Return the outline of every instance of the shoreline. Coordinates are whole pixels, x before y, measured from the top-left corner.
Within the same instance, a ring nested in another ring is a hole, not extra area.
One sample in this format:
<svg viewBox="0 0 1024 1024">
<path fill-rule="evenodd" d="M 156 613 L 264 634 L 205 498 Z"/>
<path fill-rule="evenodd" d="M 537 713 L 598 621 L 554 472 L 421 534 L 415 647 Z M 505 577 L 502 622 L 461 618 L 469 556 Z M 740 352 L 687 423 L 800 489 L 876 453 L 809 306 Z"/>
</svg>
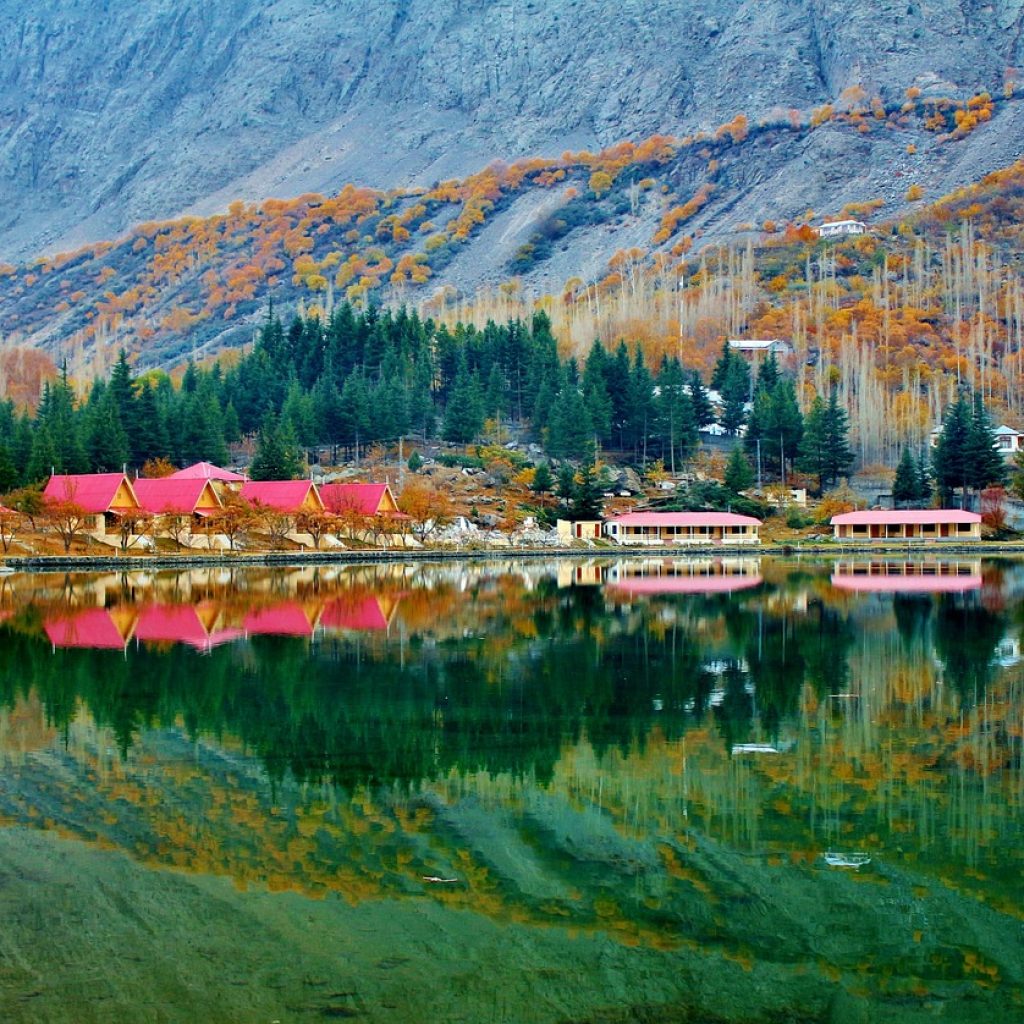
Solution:
<svg viewBox="0 0 1024 1024">
<path fill-rule="evenodd" d="M 610 559 L 652 557 L 692 558 L 714 556 L 786 557 L 867 555 L 917 557 L 927 554 L 989 556 L 1024 554 L 1024 542 L 979 542 L 942 544 L 930 541 L 917 544 L 822 544 L 718 545 L 700 548 L 622 546 L 594 548 L 566 547 L 527 548 L 412 548 L 277 552 L 228 552 L 155 555 L 146 554 L 72 555 L 53 554 L 7 556 L 0 564 L 14 572 L 171 570 L 204 567 L 252 566 L 261 568 L 406 562 L 484 561 L 510 559 Z"/>
</svg>

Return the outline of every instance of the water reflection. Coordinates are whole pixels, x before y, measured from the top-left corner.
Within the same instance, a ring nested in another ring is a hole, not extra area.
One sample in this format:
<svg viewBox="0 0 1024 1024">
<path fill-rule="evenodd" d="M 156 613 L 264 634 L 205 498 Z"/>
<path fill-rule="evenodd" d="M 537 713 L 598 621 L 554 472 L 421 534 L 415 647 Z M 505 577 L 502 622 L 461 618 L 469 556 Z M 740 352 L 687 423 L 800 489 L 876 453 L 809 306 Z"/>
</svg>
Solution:
<svg viewBox="0 0 1024 1024">
<path fill-rule="evenodd" d="M 830 987 L 924 1012 L 928 1000 L 961 1000 L 966 987 L 1010 1013 L 1021 995 L 1020 926 L 1024 695 L 1018 660 L 1024 569 L 1016 563 L 881 562 L 813 564 L 742 558 L 361 567 L 357 569 L 17 578 L 0 591 L 1 821 L 125 851 L 140 864 L 228 878 L 240 886 L 365 901 L 423 899 L 522 927 L 612 937 L 621 947 L 718 956 L 746 971 L 772 968 L 779 990 L 811 976 L 806 1013 L 828 1012 Z M 966 923 L 980 913 L 987 923 L 966 942 Z"/>
</svg>

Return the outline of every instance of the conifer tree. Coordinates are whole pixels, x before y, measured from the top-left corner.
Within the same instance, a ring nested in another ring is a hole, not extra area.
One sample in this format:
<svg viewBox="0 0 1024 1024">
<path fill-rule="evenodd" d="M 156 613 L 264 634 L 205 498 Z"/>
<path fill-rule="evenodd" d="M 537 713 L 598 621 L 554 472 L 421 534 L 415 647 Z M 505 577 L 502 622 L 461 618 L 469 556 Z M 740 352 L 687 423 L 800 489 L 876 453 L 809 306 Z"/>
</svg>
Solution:
<svg viewBox="0 0 1024 1024">
<path fill-rule="evenodd" d="M 734 445 L 726 466 L 724 477 L 725 486 L 731 491 L 737 494 L 749 488 L 754 483 L 754 474 L 749 462 L 739 445 Z"/>
<path fill-rule="evenodd" d="M 469 369 L 464 352 L 460 357 L 456 374 L 445 412 L 443 435 L 445 440 L 460 443 L 468 443 L 478 436 L 483 424 L 482 398 L 477 378 Z"/>
<path fill-rule="evenodd" d="M 824 424 L 826 454 L 824 484 L 831 486 L 835 485 L 839 478 L 847 474 L 854 463 L 855 456 L 849 445 L 848 434 L 848 415 L 845 409 L 839 404 L 837 388 L 833 386 L 830 390 L 829 400 L 825 411 Z"/>
<path fill-rule="evenodd" d="M 690 392 L 695 421 L 698 429 L 711 424 L 715 421 L 714 411 L 705 387 L 698 371 L 694 370 L 691 375 L 690 382 Z"/>
<path fill-rule="evenodd" d="M 896 468 L 893 484 L 893 499 L 895 507 L 903 507 L 907 504 L 918 500 L 920 486 L 919 471 L 916 460 L 908 446 L 903 448 L 900 459 Z"/>
<path fill-rule="evenodd" d="M 830 463 L 828 444 L 827 408 L 819 394 L 814 400 L 804 422 L 804 430 L 800 445 L 797 465 L 800 471 L 817 477 L 819 493 L 825 483 Z"/>
<path fill-rule="evenodd" d="M 536 466 L 531 488 L 534 492 L 540 494 L 544 494 L 553 490 L 555 483 L 548 463 L 542 462 Z"/>
<path fill-rule="evenodd" d="M 250 469 L 250 475 L 253 480 L 286 480 L 299 478 L 302 474 L 302 462 L 296 440 L 289 424 L 282 424 L 274 414 L 268 414 L 259 432 L 256 449 Z"/>
</svg>

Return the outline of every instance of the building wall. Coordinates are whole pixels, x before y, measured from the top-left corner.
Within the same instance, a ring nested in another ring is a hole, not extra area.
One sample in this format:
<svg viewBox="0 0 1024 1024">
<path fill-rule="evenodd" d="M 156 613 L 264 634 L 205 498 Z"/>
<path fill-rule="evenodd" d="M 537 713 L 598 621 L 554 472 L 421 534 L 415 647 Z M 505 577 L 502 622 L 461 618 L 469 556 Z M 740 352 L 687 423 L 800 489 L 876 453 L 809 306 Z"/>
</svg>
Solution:
<svg viewBox="0 0 1024 1024">
<path fill-rule="evenodd" d="M 980 523 L 961 524 L 947 523 L 945 524 L 869 524 L 862 526 L 855 526 L 851 524 L 834 524 L 834 538 L 840 540 L 865 541 L 882 541 L 908 539 L 925 541 L 958 540 L 976 540 L 981 538 Z"/>
</svg>

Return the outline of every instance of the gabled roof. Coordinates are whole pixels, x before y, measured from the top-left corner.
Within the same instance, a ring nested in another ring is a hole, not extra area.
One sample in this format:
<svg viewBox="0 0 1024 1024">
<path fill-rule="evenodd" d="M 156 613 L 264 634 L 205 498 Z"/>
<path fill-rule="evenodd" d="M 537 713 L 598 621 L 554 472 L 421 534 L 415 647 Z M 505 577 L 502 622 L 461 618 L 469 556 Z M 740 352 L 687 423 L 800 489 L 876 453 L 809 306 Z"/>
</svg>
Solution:
<svg viewBox="0 0 1024 1024">
<path fill-rule="evenodd" d="M 994 429 L 993 433 L 997 436 L 1021 436 L 1022 432 L 1005 424 L 1003 424 Z"/>
<path fill-rule="evenodd" d="M 187 477 L 181 478 L 168 477 L 153 479 L 140 478 L 135 481 L 134 489 L 142 509 L 154 514 L 167 513 L 192 514 L 206 490 L 210 493 L 217 505 L 221 503 L 208 478 L 196 477 Z"/>
<path fill-rule="evenodd" d="M 318 624 L 325 629 L 337 629 L 361 631 L 386 630 L 389 624 L 389 618 L 382 609 L 380 600 L 375 595 L 365 595 L 354 599 L 348 596 L 335 598 L 327 602 Z"/>
<path fill-rule="evenodd" d="M 309 479 L 281 481 L 246 481 L 241 488 L 240 495 L 244 500 L 262 505 L 279 512 L 290 513 L 301 511 L 308 494 L 312 491 L 318 505 L 323 504 L 315 487 Z"/>
<path fill-rule="evenodd" d="M 201 648 L 207 645 L 208 633 L 199 618 L 195 607 L 190 604 L 170 605 L 158 604 L 146 606 L 141 610 L 134 634 L 136 639 L 145 642 L 184 643 Z"/>
<path fill-rule="evenodd" d="M 205 461 L 201 461 L 177 471 L 169 476 L 168 479 L 198 479 L 213 480 L 223 482 L 244 482 L 247 478 L 243 475 L 227 470 Z"/>
<path fill-rule="evenodd" d="M 55 617 L 44 620 L 44 630 L 53 647 L 70 648 L 91 648 L 124 650 L 128 640 L 105 608 L 93 608 L 73 614 Z"/>
<path fill-rule="evenodd" d="M 753 517 L 724 512 L 635 512 L 608 519 L 605 523 L 613 523 L 621 526 L 644 527 L 712 527 L 735 526 L 761 526 L 761 521 Z"/>
<path fill-rule="evenodd" d="M 899 525 L 903 524 L 926 525 L 949 524 L 971 524 L 981 522 L 980 514 L 954 509 L 909 509 L 907 510 L 868 510 L 845 513 L 833 516 L 831 520 L 831 525 Z"/>
<path fill-rule="evenodd" d="M 385 483 L 327 483 L 318 488 L 326 509 L 333 513 L 352 512 L 363 515 L 373 515 L 377 514 L 385 494 L 389 493 L 389 486 Z"/>
<path fill-rule="evenodd" d="M 98 474 L 54 475 L 50 478 L 43 492 L 43 499 L 56 502 L 72 501 L 90 514 L 104 513 L 116 508 L 113 503 L 120 487 L 124 484 L 135 502 L 124 508 L 137 508 L 138 503 L 130 482 L 123 473 L 102 473 Z"/>
<path fill-rule="evenodd" d="M 285 602 L 268 607 L 248 612 L 244 617 L 243 624 L 246 633 L 253 634 L 292 636 L 310 636 L 313 632 L 313 628 L 302 606 L 295 602 Z"/>
</svg>

